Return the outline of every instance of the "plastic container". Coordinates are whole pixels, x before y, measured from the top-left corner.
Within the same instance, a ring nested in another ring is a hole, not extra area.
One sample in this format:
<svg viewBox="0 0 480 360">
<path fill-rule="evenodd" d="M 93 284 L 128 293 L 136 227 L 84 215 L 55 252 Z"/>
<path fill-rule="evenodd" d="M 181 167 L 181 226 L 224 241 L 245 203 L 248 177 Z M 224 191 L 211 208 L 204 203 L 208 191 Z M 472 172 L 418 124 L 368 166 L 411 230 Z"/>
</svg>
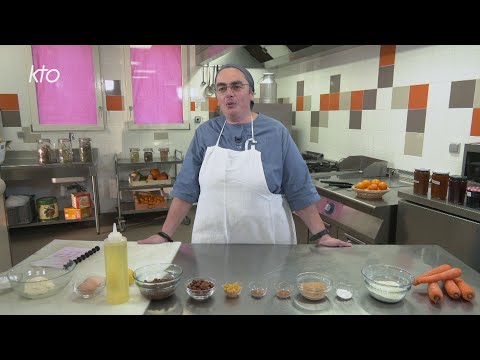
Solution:
<svg viewBox="0 0 480 360">
<path fill-rule="evenodd" d="M 115 222 L 113 225 L 113 230 L 104 241 L 105 271 L 106 273 L 106 301 L 110 304 L 119 304 L 127 302 L 129 299 L 129 286 L 128 263 L 127 242 L 127 238 L 117 231 Z"/>
<path fill-rule="evenodd" d="M 28 224 L 32 222 L 34 217 L 35 209 L 34 195 L 29 195 L 30 199 L 25 205 L 11 208 L 6 208 L 9 227 L 10 226 L 25 224 Z"/>
<path fill-rule="evenodd" d="M 59 139 L 58 142 L 58 161 L 63 164 L 66 163 L 72 163 L 73 161 L 73 152 L 72 145 L 70 139 Z"/>
<path fill-rule="evenodd" d="M 414 172 L 414 193 L 419 195 L 423 195 L 426 196 L 428 192 L 429 183 L 430 177 L 430 169 L 420 168 L 416 168 Z"/>
<path fill-rule="evenodd" d="M 91 145 L 91 138 L 79 138 L 79 147 L 80 161 L 83 162 L 93 162 L 92 148 Z"/>
<path fill-rule="evenodd" d="M 51 143 L 50 139 L 40 139 L 39 138 L 37 147 L 38 157 L 38 163 L 41 164 L 50 164 L 51 162 Z"/>
<path fill-rule="evenodd" d="M 160 154 L 160 160 L 163 161 L 168 161 L 169 149 L 170 148 L 159 148 Z"/>
<path fill-rule="evenodd" d="M 130 161 L 134 163 L 137 162 L 139 162 L 140 156 L 139 158 L 139 153 L 140 149 L 138 148 L 130 148 Z"/>
<path fill-rule="evenodd" d="M 431 198 L 433 199 L 446 200 L 448 188 L 449 176 L 449 172 L 443 171 L 433 171 L 432 173 Z"/>
<path fill-rule="evenodd" d="M 466 196 L 466 206 L 472 208 L 476 209 L 480 209 L 480 187 L 470 186 L 472 187 L 467 187 Z"/>
<path fill-rule="evenodd" d="M 43 197 L 36 200 L 36 206 L 38 214 L 38 219 L 42 222 L 55 220 L 59 220 L 59 211 L 57 199 L 56 197 Z"/>
<path fill-rule="evenodd" d="M 449 179 L 448 202 L 462 205 L 464 204 L 467 186 L 467 180 L 468 180 L 467 176 L 451 175 Z"/>
<path fill-rule="evenodd" d="M 145 148 L 144 150 L 143 148 L 144 154 L 144 162 L 152 162 L 153 160 L 153 149 L 151 148 Z"/>
</svg>

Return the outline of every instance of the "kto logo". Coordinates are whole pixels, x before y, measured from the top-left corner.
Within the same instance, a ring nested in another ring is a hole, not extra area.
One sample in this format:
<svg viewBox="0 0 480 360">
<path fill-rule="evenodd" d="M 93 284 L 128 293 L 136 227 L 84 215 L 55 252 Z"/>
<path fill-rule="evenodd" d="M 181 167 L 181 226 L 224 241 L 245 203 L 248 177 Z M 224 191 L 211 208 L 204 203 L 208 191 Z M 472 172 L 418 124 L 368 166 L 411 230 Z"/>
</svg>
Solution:
<svg viewBox="0 0 480 360">
<path fill-rule="evenodd" d="M 45 80 L 50 83 L 55 83 L 60 77 L 60 72 L 56 69 L 46 69 L 44 64 L 43 66 L 42 64 L 42 68 L 35 70 L 33 65 L 32 65 L 30 74 L 29 81 L 31 84 L 33 78 L 34 82 L 37 83 L 42 83 L 44 78 L 44 73 L 45 75 Z M 39 76 L 40 74 L 39 80 L 37 77 L 37 73 L 39 73 L 40 72 Z M 55 74 L 56 72 L 56 76 L 54 79 Z M 55 73 L 52 75 L 50 74 Z"/>
</svg>

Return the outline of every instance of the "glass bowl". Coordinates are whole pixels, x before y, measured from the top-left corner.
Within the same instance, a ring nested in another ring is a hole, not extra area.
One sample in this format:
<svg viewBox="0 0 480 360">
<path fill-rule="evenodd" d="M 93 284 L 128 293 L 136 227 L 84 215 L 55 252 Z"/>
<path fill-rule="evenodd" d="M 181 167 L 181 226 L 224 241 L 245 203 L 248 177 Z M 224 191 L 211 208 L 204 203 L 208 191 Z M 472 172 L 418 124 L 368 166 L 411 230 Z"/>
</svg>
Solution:
<svg viewBox="0 0 480 360">
<path fill-rule="evenodd" d="M 276 292 L 276 296 L 280 299 L 288 299 L 292 295 L 294 287 L 289 283 L 285 281 L 281 281 L 275 284 Z"/>
<path fill-rule="evenodd" d="M 143 296 L 151 300 L 161 300 L 169 297 L 174 293 L 183 271 L 181 267 L 172 263 L 158 263 L 144 266 L 136 269 L 133 274 L 134 281 L 140 292 Z"/>
<path fill-rule="evenodd" d="M 413 275 L 401 268 L 395 266 L 383 264 L 375 264 L 366 266 L 361 270 L 366 286 L 371 295 L 376 299 L 388 303 L 395 303 L 401 301 L 406 295 L 410 289 L 414 280 Z"/>
<path fill-rule="evenodd" d="M 224 291 L 227 298 L 238 298 L 242 290 L 242 283 L 237 281 L 233 282 L 224 282 L 223 287 Z"/>
<path fill-rule="evenodd" d="M 332 288 L 332 283 L 330 279 L 326 276 L 316 272 L 305 272 L 297 275 L 296 279 L 296 283 L 297 287 L 302 295 L 306 298 L 310 300 L 319 300 L 323 299 Z"/>
<path fill-rule="evenodd" d="M 265 296 L 268 290 L 267 284 L 265 281 L 259 280 L 261 281 L 253 281 L 249 283 L 248 287 L 251 296 L 257 299 L 259 299 Z"/>
<path fill-rule="evenodd" d="M 17 265 L 8 271 L 7 275 L 14 292 L 23 297 L 31 299 L 37 299 L 49 297 L 58 293 L 71 281 L 76 264 L 72 261 L 69 266 L 64 268 L 59 268 L 36 266 L 31 265 L 30 263 Z"/>
<path fill-rule="evenodd" d="M 75 279 L 73 283 L 73 288 L 75 293 L 81 297 L 85 299 L 93 298 L 102 292 L 105 287 L 105 277 L 95 274 L 86 275 L 80 276 Z"/>
<path fill-rule="evenodd" d="M 344 300 L 349 300 L 353 297 L 354 293 L 354 289 L 352 285 L 347 284 L 343 283 L 338 283 L 336 287 L 336 295 L 339 299 Z"/>
<path fill-rule="evenodd" d="M 193 277 L 195 278 L 188 279 L 185 284 L 186 290 L 190 297 L 196 300 L 201 300 L 199 301 L 205 300 L 211 297 L 215 290 L 215 279 L 208 277 Z"/>
<path fill-rule="evenodd" d="M 6 272 L 0 274 L 0 294 L 10 291 L 12 287 L 9 280 L 8 279 L 7 273 Z"/>
</svg>

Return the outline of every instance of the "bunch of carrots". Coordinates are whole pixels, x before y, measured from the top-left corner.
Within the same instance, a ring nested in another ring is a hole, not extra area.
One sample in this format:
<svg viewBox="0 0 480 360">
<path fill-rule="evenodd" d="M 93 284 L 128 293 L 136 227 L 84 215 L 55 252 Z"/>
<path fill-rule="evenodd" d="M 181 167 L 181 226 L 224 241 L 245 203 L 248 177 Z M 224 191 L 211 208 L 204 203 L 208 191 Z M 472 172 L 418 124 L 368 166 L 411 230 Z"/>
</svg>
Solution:
<svg viewBox="0 0 480 360">
<path fill-rule="evenodd" d="M 460 297 L 467 301 L 471 302 L 475 297 L 475 292 L 470 285 L 468 285 L 465 281 L 461 279 L 462 271 L 460 268 L 452 268 L 449 264 L 444 264 L 417 277 L 412 284 L 415 286 L 424 283 L 428 283 L 428 294 L 429 298 L 433 303 L 437 304 L 441 302 L 443 298 L 443 293 L 441 287 L 440 289 L 439 281 L 443 281 L 445 292 L 453 299 L 460 299 Z"/>
</svg>

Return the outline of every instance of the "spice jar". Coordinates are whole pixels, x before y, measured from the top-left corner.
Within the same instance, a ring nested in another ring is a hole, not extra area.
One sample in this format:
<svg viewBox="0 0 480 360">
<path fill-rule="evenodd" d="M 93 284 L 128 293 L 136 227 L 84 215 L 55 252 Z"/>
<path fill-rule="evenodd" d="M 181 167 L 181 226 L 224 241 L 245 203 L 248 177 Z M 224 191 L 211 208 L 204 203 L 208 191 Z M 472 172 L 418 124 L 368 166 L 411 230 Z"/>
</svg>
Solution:
<svg viewBox="0 0 480 360">
<path fill-rule="evenodd" d="M 38 160 L 39 164 L 47 164 L 51 163 L 51 144 L 50 139 L 39 139 L 38 141 L 38 145 L 37 149 L 38 153 Z"/>
<path fill-rule="evenodd" d="M 476 209 L 480 209 L 480 187 L 470 186 L 472 187 L 467 187 L 466 194 L 466 206 L 472 208 Z"/>
<path fill-rule="evenodd" d="M 464 203 L 467 186 L 467 180 L 468 180 L 467 176 L 451 175 L 449 178 L 448 199 L 448 202 L 463 205 Z"/>
<path fill-rule="evenodd" d="M 69 163 L 73 162 L 73 152 L 71 143 L 70 139 L 59 139 L 58 141 L 59 145 L 58 146 L 58 150 L 59 162 L 62 163 Z"/>
<path fill-rule="evenodd" d="M 414 193 L 420 195 L 424 195 L 426 196 L 428 192 L 428 188 L 430 177 L 430 169 L 422 168 L 416 168 L 414 172 Z"/>
<path fill-rule="evenodd" d="M 83 162 L 93 162 L 92 150 L 91 145 L 91 138 L 79 138 L 79 147 L 80 161 Z"/>
<path fill-rule="evenodd" d="M 170 148 L 159 148 L 160 154 L 160 160 L 163 161 L 168 161 L 169 149 Z"/>
<path fill-rule="evenodd" d="M 449 172 L 443 171 L 433 171 L 432 173 L 431 198 L 433 199 L 446 200 L 449 178 Z"/>
<path fill-rule="evenodd" d="M 138 148 L 130 148 L 130 161 L 133 162 L 139 162 L 139 153 L 140 149 Z"/>
<path fill-rule="evenodd" d="M 144 154 L 144 161 L 147 162 L 152 162 L 153 160 L 153 149 L 151 148 L 145 148 L 144 150 L 143 148 Z"/>
</svg>

